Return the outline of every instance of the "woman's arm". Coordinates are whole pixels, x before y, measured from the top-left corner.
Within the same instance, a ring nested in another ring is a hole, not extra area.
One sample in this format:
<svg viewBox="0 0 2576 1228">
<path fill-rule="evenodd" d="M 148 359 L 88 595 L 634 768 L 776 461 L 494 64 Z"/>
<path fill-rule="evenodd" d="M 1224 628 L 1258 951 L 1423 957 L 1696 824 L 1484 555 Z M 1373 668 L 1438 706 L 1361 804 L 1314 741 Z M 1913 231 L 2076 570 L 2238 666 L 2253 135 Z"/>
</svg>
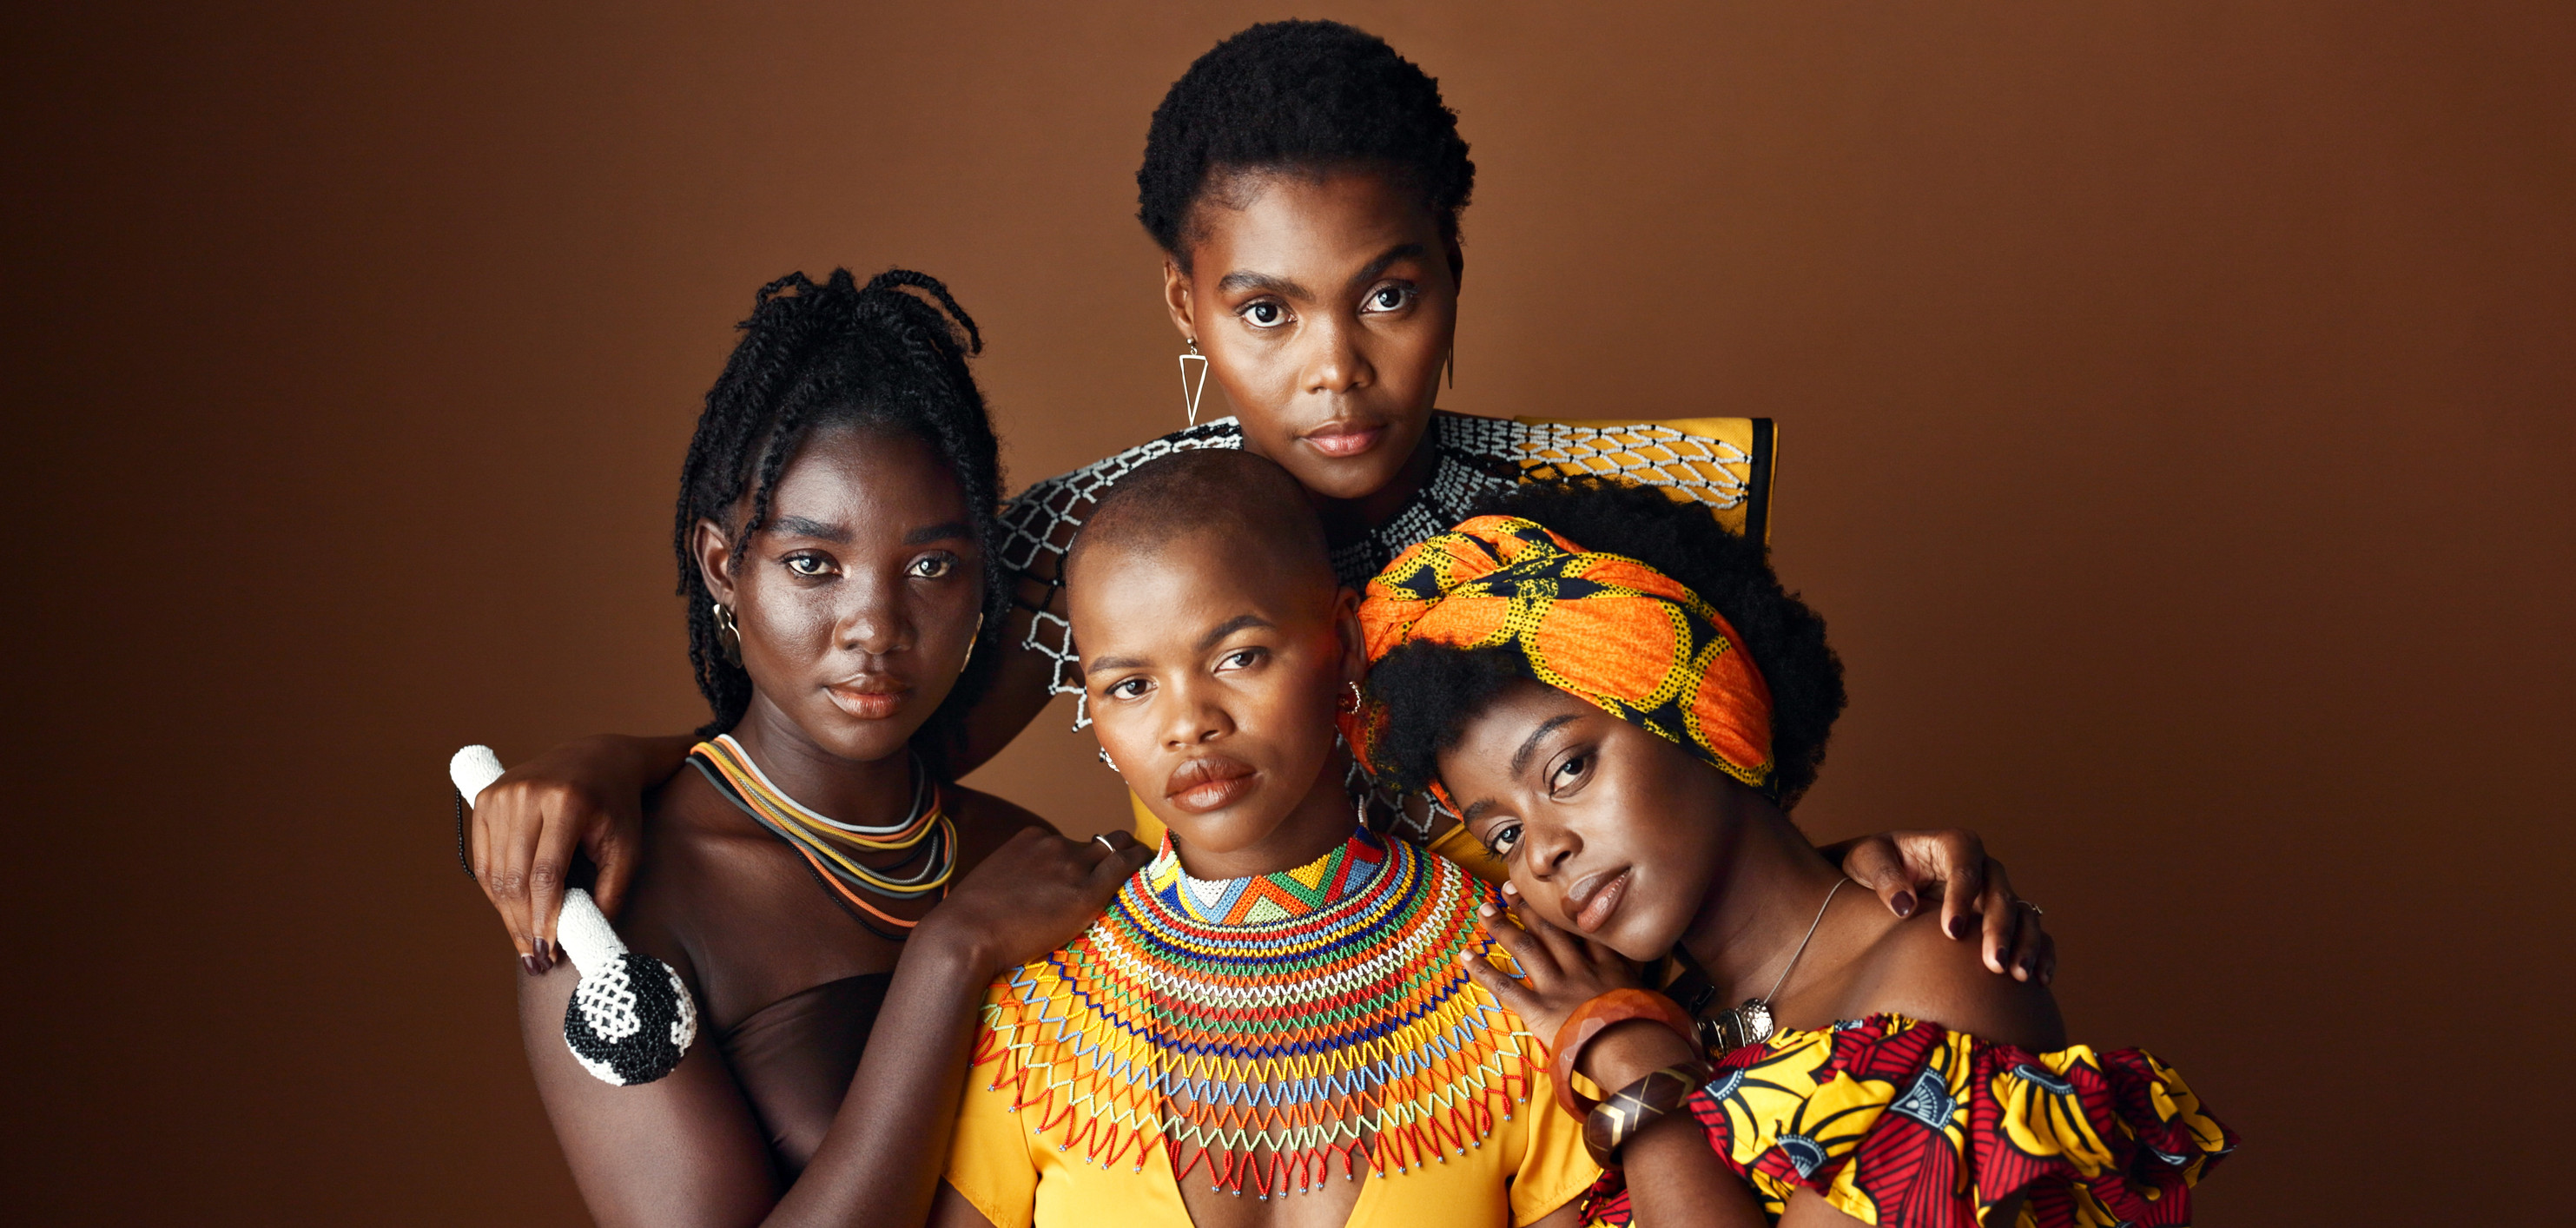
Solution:
<svg viewBox="0 0 2576 1228">
<path fill-rule="evenodd" d="M 1764 1228 L 1765 1221 L 1748 1188 L 1714 1152 L 1694 1115 L 1678 1109 L 1649 1124 L 1624 1145 L 1618 1157 L 1636 1223 L 1651 1228 Z M 1575 1008 L 1606 991 L 1636 984 L 1629 966 L 1615 952 L 1523 913 L 1517 927 L 1495 906 L 1480 909 L 1482 929 L 1512 958 L 1524 975 L 1516 980 L 1482 958 L 1467 961 L 1469 975 L 1521 1018 L 1534 1035 L 1551 1042 Z M 1616 1090 L 1660 1069 L 1697 1059 L 1695 1045 L 1658 1023 L 1639 1020 L 1613 1025 L 1583 1050 L 1580 1072 L 1601 1088 Z M 1539 1221 L 1548 1228 L 1557 1228 L 1576 1207 L 1569 1206 Z M 1535 1112 L 1560 1112 L 1552 1103 L 1532 1106 Z"/>
<path fill-rule="evenodd" d="M 1042 826 L 1024 827 L 983 862 L 924 920 L 909 941 L 856 1072 L 823 1144 L 766 1224 L 919 1225 L 929 1221 L 946 1162 L 984 996 L 995 977 L 1068 941 L 1090 922 L 1153 852 L 1120 832 L 1086 843 L 1071 841 Z"/>
<path fill-rule="evenodd" d="M 996 974 L 1060 945 L 1087 923 L 1152 852 L 1117 834 L 1108 843 L 1071 841 L 1040 825 L 1022 828 L 971 872 L 908 940 L 862 1057 L 824 1140 L 795 1183 L 782 1191 L 759 1124 L 712 1044 L 695 1045 L 670 1076 L 643 1086 L 612 1087 L 580 1069 L 561 1039 L 562 1020 L 576 977 L 568 966 L 523 981 L 522 1031 L 549 1115 L 593 1216 L 604 1225 L 917 1225 L 926 1221 L 939 1184 L 984 994 Z M 641 935 L 638 949 L 677 950 L 667 935 Z"/>
<path fill-rule="evenodd" d="M 564 1017 L 579 976 L 567 961 L 542 975 L 519 978 L 522 1039 L 549 1118 L 591 1215 L 604 1228 L 649 1225 L 758 1225 L 778 1199 L 778 1180 L 759 1124 L 712 1043 L 695 1043 L 673 1072 L 654 1082 L 621 1088 L 598 1079 L 580 1066 L 563 1040 Z"/>
</svg>

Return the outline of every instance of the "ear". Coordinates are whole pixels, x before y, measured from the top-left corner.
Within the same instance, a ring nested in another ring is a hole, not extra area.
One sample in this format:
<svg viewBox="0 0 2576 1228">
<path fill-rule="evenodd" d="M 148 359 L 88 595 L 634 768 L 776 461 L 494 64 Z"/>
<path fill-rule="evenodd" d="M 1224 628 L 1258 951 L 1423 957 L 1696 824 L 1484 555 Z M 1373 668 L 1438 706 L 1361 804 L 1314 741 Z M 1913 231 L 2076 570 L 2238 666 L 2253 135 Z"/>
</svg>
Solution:
<svg viewBox="0 0 2576 1228">
<path fill-rule="evenodd" d="M 702 582 L 716 602 L 729 605 L 735 601 L 735 586 L 732 572 L 734 553 L 730 536 L 726 529 L 713 520 L 702 518 L 696 524 L 692 538 L 692 550 L 698 565 Z"/>
<path fill-rule="evenodd" d="M 1164 289 L 1167 308 L 1176 327 L 1184 338 L 1194 338 L 1197 332 L 1189 275 L 1179 267 L 1178 262 L 1168 256 L 1163 261 Z"/>
<path fill-rule="evenodd" d="M 1334 615 L 1337 634 L 1342 648 L 1341 677 L 1344 682 L 1356 684 L 1364 681 L 1368 667 L 1365 638 L 1357 616 L 1359 597 L 1357 591 L 1344 587 L 1337 590 Z"/>
</svg>

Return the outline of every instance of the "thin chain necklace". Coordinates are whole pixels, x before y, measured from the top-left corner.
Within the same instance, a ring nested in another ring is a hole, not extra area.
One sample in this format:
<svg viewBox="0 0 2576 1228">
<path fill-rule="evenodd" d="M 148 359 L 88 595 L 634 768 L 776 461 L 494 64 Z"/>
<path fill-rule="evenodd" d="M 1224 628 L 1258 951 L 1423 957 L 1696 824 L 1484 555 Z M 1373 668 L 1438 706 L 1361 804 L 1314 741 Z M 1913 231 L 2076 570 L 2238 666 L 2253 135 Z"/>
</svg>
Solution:
<svg viewBox="0 0 2576 1228">
<path fill-rule="evenodd" d="M 939 788 L 917 756 L 912 760 L 913 798 L 905 818 L 893 824 L 874 826 L 844 823 L 811 810 L 778 788 L 728 733 L 693 747 L 689 760 L 727 800 L 799 852 L 834 896 L 859 910 L 898 931 L 886 936 L 900 940 L 919 921 L 891 915 L 870 904 L 862 893 L 905 901 L 936 893 L 943 897 L 955 870 L 958 842 L 953 821 L 944 813 Z M 858 858 L 867 853 L 901 853 L 906 855 L 887 868 L 872 867 Z M 921 862 L 912 874 L 896 877 L 884 872 Z"/>
<path fill-rule="evenodd" d="M 1747 1045 L 1763 1043 L 1776 1031 L 1773 1003 L 1813 938 L 1836 895 L 1851 880 L 1842 877 L 1829 890 L 1810 925 L 1770 990 L 1737 1006 L 1706 1014 L 1702 1013 L 1718 994 L 1717 987 L 1684 948 L 1676 946 L 1675 953 L 1684 970 L 1667 988 L 1666 992 L 1695 1017 L 1702 1046 L 1714 1057 Z"/>
</svg>

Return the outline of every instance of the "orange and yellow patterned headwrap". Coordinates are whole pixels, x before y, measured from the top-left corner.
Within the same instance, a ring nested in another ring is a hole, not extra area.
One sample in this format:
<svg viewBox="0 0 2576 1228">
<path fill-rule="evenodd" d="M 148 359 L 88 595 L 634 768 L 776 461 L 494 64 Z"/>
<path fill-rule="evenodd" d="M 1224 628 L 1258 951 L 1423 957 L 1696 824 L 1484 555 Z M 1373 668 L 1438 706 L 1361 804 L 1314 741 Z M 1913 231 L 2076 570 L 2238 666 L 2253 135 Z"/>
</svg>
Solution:
<svg viewBox="0 0 2576 1228">
<path fill-rule="evenodd" d="M 1471 648 L 1506 646 L 1523 656 L 1535 678 L 1684 747 L 1739 782 L 1767 789 L 1773 773 L 1769 690 L 1726 619 L 1687 587 L 1633 557 L 1587 552 L 1531 520 L 1483 515 L 1407 549 L 1368 583 L 1358 614 L 1372 665 L 1401 644 L 1419 640 Z M 1372 703 L 1357 718 L 1353 745 L 1368 750 L 1384 714 Z"/>
</svg>

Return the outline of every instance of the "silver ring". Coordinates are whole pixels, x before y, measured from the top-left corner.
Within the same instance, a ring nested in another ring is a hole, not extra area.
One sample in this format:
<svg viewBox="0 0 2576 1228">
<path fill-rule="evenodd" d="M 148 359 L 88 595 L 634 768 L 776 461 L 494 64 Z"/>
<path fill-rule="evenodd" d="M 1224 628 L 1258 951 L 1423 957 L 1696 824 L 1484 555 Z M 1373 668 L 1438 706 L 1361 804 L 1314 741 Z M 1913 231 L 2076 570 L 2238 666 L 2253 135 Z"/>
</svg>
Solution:
<svg viewBox="0 0 2576 1228">
<path fill-rule="evenodd" d="M 2015 898 L 2015 902 L 2017 906 L 2029 909 L 2036 916 L 2044 916 L 2044 910 L 2033 902 L 2026 899 Z"/>
<path fill-rule="evenodd" d="M 1095 834 L 1092 840 L 1114 853 L 1118 851 L 1116 846 L 1108 841 L 1105 834 Z"/>
</svg>

